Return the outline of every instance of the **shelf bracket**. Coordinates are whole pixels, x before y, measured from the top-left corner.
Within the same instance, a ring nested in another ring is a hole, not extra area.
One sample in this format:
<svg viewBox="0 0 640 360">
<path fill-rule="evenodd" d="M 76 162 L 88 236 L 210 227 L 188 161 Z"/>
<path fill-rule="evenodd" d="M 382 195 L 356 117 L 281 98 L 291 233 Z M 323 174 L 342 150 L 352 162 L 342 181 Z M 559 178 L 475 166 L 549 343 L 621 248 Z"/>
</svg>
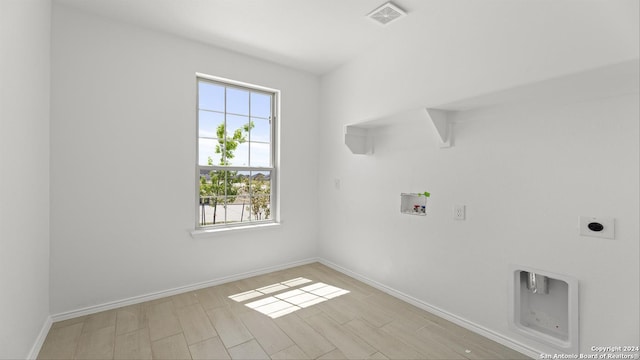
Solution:
<svg viewBox="0 0 640 360">
<path fill-rule="evenodd" d="M 373 154 L 373 141 L 369 133 L 369 128 L 360 127 L 353 125 L 348 125 L 344 127 L 345 144 L 351 151 L 354 154 L 370 155 Z"/>
<path fill-rule="evenodd" d="M 450 118 L 451 111 L 429 108 L 425 108 L 426 114 L 434 128 L 438 138 L 440 144 L 440 148 L 447 148 L 452 146 L 453 131 L 453 127 Z"/>
</svg>

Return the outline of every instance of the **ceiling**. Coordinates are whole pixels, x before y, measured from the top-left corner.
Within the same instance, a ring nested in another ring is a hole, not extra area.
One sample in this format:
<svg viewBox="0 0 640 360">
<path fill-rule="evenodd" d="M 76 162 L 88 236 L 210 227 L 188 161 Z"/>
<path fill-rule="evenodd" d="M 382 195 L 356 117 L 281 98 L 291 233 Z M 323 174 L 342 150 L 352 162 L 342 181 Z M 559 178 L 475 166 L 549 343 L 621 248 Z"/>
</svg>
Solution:
<svg viewBox="0 0 640 360">
<path fill-rule="evenodd" d="M 448 34 L 465 33 L 469 43 L 462 46 L 479 46 L 473 39 L 480 26 L 497 26 L 498 34 L 521 34 L 530 38 L 526 47 L 539 46 L 544 49 L 545 41 L 557 42 L 558 29 L 571 29 L 576 39 L 582 31 L 581 26 L 589 27 L 598 34 L 598 19 L 581 16 L 579 11 L 586 3 L 597 4 L 598 8 L 591 5 L 591 10 L 603 8 L 617 17 L 621 14 L 628 17 L 621 22 L 617 20 L 606 23 L 636 26 L 638 14 L 630 14 L 629 8 L 638 10 L 631 0 L 398 0 L 393 1 L 409 15 L 383 27 L 365 16 L 387 0 L 52 0 L 57 5 L 61 4 L 95 14 L 238 52 L 316 74 L 324 74 L 356 57 L 366 53 L 369 48 L 392 47 L 401 42 L 411 42 L 430 47 L 429 41 L 442 42 Z M 617 34 L 625 34 L 634 42 L 638 35 L 629 35 L 629 27 L 617 26 Z M 574 39 L 564 38 L 565 43 L 571 43 Z M 451 45 L 438 44 L 443 50 Z M 599 14 L 598 9 L 586 15 Z"/>
<path fill-rule="evenodd" d="M 380 0 L 185 0 L 53 0 L 58 4 L 63 4 L 92 13 L 198 41 L 318 74 L 324 73 L 349 60 L 383 37 L 401 35 L 398 26 L 405 18 L 383 27 L 366 17 L 368 13 L 386 1 Z M 401 0 L 403 8 L 416 16 L 422 16 L 420 10 L 426 8 L 427 2 L 422 0 Z"/>
</svg>

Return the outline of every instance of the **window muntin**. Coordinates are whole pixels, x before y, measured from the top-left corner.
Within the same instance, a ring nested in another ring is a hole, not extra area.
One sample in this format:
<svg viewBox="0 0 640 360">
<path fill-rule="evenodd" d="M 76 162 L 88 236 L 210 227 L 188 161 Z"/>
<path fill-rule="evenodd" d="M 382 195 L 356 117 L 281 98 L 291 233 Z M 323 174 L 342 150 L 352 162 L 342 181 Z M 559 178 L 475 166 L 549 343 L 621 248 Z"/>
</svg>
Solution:
<svg viewBox="0 0 640 360">
<path fill-rule="evenodd" d="M 245 225 L 258 222 L 273 222 L 276 208 L 274 192 L 276 178 L 275 155 L 275 118 L 278 92 L 236 83 L 198 77 L 197 82 L 198 95 L 197 122 L 197 166 L 198 218 L 196 222 L 196 228 L 207 228 L 215 226 L 228 226 Z"/>
</svg>

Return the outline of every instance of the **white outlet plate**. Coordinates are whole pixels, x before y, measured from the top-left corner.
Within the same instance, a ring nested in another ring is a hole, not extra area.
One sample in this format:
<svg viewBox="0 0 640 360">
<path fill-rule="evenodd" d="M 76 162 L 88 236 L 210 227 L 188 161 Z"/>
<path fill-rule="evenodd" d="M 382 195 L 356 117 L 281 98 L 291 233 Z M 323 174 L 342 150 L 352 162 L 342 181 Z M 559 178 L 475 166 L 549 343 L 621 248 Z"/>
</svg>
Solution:
<svg viewBox="0 0 640 360">
<path fill-rule="evenodd" d="M 465 205 L 454 205 L 454 212 L 453 216 L 454 220 L 465 220 Z"/>
<path fill-rule="evenodd" d="M 615 239 L 615 219 L 608 217 L 596 217 L 580 216 L 579 223 L 579 234 L 583 236 L 598 237 L 600 238 Z M 591 223 L 600 223 L 604 228 L 600 231 L 593 231 L 587 226 Z"/>
</svg>

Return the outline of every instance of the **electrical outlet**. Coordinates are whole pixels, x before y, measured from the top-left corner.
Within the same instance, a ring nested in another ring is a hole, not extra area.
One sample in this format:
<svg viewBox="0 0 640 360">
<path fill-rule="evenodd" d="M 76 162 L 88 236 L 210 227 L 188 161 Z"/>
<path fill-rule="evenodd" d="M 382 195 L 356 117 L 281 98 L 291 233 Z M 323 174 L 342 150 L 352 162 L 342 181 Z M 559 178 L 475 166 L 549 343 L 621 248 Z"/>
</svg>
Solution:
<svg viewBox="0 0 640 360">
<path fill-rule="evenodd" d="M 336 190 L 340 190 L 341 186 L 341 180 L 338 178 L 334 178 L 334 187 Z"/>
<path fill-rule="evenodd" d="M 454 217 L 453 215 L 454 220 L 465 220 L 465 205 L 454 205 Z"/>
<path fill-rule="evenodd" d="M 596 217 L 580 216 L 579 223 L 579 234 L 583 236 L 600 237 L 600 238 L 615 239 L 615 219 L 608 217 Z"/>
</svg>

